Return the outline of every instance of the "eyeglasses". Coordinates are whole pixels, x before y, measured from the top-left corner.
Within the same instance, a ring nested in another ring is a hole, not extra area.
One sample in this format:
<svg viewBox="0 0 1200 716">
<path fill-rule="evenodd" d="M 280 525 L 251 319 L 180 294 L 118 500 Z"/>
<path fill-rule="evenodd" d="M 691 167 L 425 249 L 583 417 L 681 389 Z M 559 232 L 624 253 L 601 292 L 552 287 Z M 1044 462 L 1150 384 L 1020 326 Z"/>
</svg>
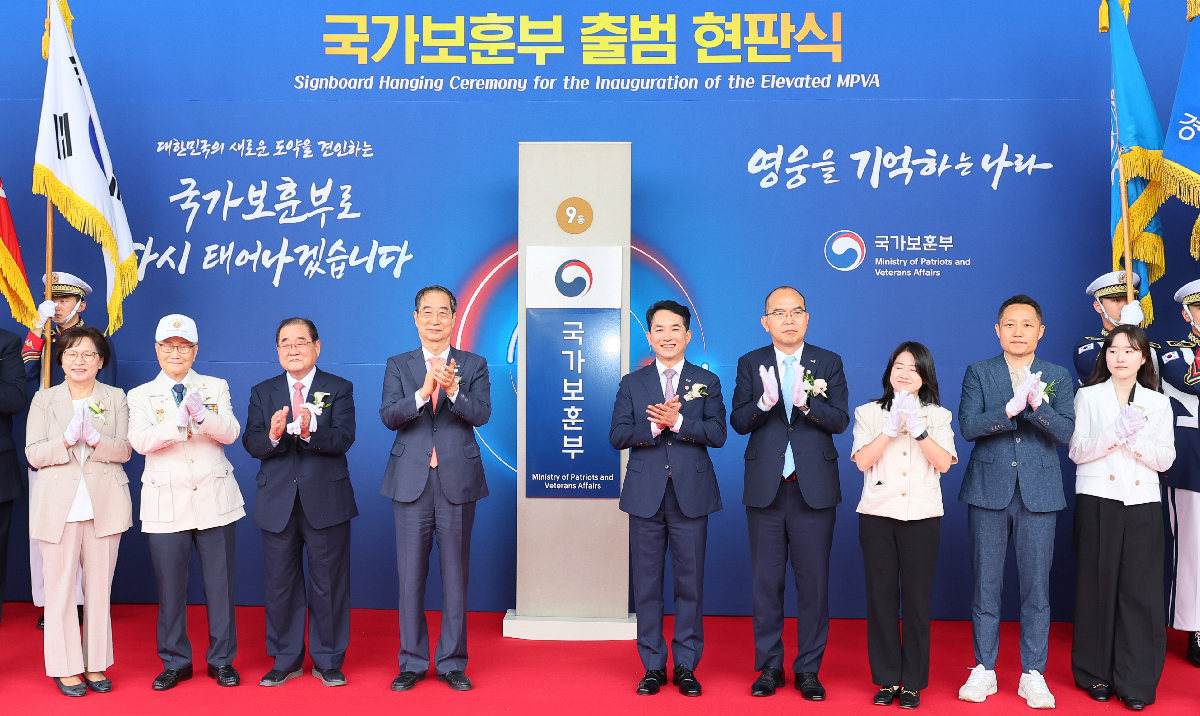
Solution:
<svg viewBox="0 0 1200 716">
<path fill-rule="evenodd" d="M 166 354 L 178 354 L 185 357 L 191 354 L 195 348 L 195 344 L 172 344 L 161 342 L 156 344 L 159 350 Z"/>
<path fill-rule="evenodd" d="M 452 315 L 450 311 L 444 308 L 436 310 L 436 312 L 429 308 L 425 308 L 418 313 L 419 317 L 425 320 L 429 320 L 435 316 L 439 319 L 443 320 L 447 319 Z"/>
<path fill-rule="evenodd" d="M 277 347 L 280 351 L 289 352 L 294 349 L 302 351 L 313 345 L 313 341 L 302 339 L 294 342 L 287 342 L 287 341 L 277 344 Z"/>
<path fill-rule="evenodd" d="M 790 318 L 795 320 L 799 320 L 808 312 L 802 308 L 795 309 L 786 311 L 781 309 L 778 309 L 765 314 L 767 317 L 779 320 Z"/>
<path fill-rule="evenodd" d="M 89 351 L 67 350 L 62 355 L 64 363 L 72 363 L 81 360 L 85 363 L 90 363 L 96 359 L 99 354 L 95 351 Z"/>
</svg>

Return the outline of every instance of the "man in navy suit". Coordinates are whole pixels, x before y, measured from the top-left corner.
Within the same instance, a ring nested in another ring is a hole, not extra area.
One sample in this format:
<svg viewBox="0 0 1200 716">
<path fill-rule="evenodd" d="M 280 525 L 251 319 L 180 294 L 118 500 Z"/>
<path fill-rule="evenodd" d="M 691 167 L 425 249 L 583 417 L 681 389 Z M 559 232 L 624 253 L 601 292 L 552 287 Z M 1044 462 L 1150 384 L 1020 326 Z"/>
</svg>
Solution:
<svg viewBox="0 0 1200 716">
<path fill-rule="evenodd" d="M 1067 369 L 1034 356 L 1045 329 L 1039 304 L 1024 294 L 1007 299 L 1000 308 L 995 329 L 1004 354 L 969 366 L 964 377 L 959 413 L 962 435 L 974 444 L 958 498 L 967 503 L 974 575 L 972 614 L 976 666 L 959 692 L 959 699 L 979 703 L 998 690 L 994 668 L 998 650 L 1002 585 L 1009 540 L 1014 540 L 1021 593 L 1021 643 L 1022 672 L 1017 693 L 1033 708 L 1054 708 L 1055 701 L 1044 680 L 1050 624 L 1049 577 L 1052 562 L 1057 512 L 1066 506 L 1057 446 L 1068 444 L 1075 427 L 1073 379 Z"/>
<path fill-rule="evenodd" d="M 386 428 L 397 432 L 379 492 L 392 500 L 400 584 L 400 674 L 391 682 L 393 691 L 408 691 L 425 677 L 431 660 L 424 602 L 432 543 L 435 536 L 439 548 L 443 601 L 441 632 L 434 660 L 438 678 L 455 691 L 471 690 L 472 683 L 465 673 L 468 658 L 467 645 L 466 603 L 471 535 L 477 501 L 488 495 L 481 456 L 474 429 L 487 424 L 491 413 L 489 374 L 485 358 L 450 346 L 456 315 L 456 300 L 451 292 L 442 286 L 429 286 L 416 293 L 414 319 L 422 347 L 387 359 L 380 416 Z"/>
<path fill-rule="evenodd" d="M 666 683 L 667 646 L 663 634 L 663 589 L 665 553 L 670 545 L 675 605 L 673 650 L 673 682 L 684 696 L 699 696 L 702 689 L 694 674 L 703 650 L 703 584 L 708 515 L 722 508 L 717 480 L 707 448 L 720 448 L 728 437 L 718 376 L 683 359 L 691 338 L 689 309 L 673 300 L 656 302 L 647 312 L 648 338 L 657 360 L 623 378 L 616 396 L 609 439 L 615 449 L 631 449 L 619 507 L 628 514 L 632 579 L 638 630 L 637 645 L 646 673 L 637 686 L 637 694 L 653 695 Z"/>
<path fill-rule="evenodd" d="M 322 347 L 314 323 L 304 318 L 288 318 L 279 325 L 276 336 L 279 361 L 286 372 L 253 387 L 242 444 L 250 455 L 260 461 L 253 521 L 262 529 L 264 565 L 267 652 L 275 659 L 273 668 L 259 681 L 262 686 L 278 686 L 302 674 L 306 606 L 313 675 L 328 687 L 346 685 L 342 668 L 349 639 L 350 604 L 349 585 L 351 521 L 358 513 L 345 455 L 355 440 L 355 419 L 352 383 L 315 367 Z M 307 598 L 302 552 L 308 550 Z"/>
<path fill-rule="evenodd" d="M 804 296 L 792 287 L 780 287 L 768 294 L 761 323 L 773 342 L 739 358 L 730 424 L 740 434 L 750 434 L 745 454 L 744 503 L 747 507 L 753 578 L 753 619 L 755 638 L 755 670 L 761 673 L 752 686 L 752 696 L 770 696 L 784 683 L 783 662 L 784 581 L 787 562 L 791 559 L 798 595 L 798 653 L 793 665 L 795 686 L 806 700 L 822 701 L 827 693 L 817 678 L 828 634 L 828 575 L 837 504 L 841 501 L 837 451 L 831 436 L 842 433 L 849 424 L 848 392 L 840 355 L 804 342 L 809 320 Z"/>
<path fill-rule="evenodd" d="M 13 418 L 26 409 L 26 382 L 21 357 L 21 338 L 9 331 L 0 328 L 0 607 L 6 586 L 8 546 L 12 512 L 15 498 L 22 493 L 22 474 L 13 437 Z"/>
</svg>

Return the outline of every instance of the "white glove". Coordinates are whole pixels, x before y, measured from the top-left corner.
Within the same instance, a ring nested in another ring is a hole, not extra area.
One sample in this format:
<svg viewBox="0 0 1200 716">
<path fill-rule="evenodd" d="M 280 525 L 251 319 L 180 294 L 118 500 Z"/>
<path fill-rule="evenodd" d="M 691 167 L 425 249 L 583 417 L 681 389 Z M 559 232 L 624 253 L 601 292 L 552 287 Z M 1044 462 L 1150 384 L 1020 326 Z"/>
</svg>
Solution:
<svg viewBox="0 0 1200 716">
<path fill-rule="evenodd" d="M 918 415 L 919 405 L 917 399 L 914 395 L 906 393 L 906 400 L 903 409 L 906 421 L 906 427 L 909 433 L 914 437 L 918 436 L 926 430 Z"/>
<path fill-rule="evenodd" d="M 187 427 L 191 419 L 191 415 L 185 399 L 177 408 L 177 413 L 175 419 L 176 426 L 181 429 Z"/>
<path fill-rule="evenodd" d="M 890 409 L 887 422 L 881 432 L 891 438 L 897 437 L 904 418 L 903 409 L 905 398 L 908 394 L 907 391 L 902 391 L 894 396 L 891 409 Z"/>
<path fill-rule="evenodd" d="M 185 407 L 189 415 L 191 420 L 193 420 L 198 424 L 203 423 L 205 416 L 205 410 L 202 403 L 202 398 L 199 392 L 194 390 L 188 393 L 181 403 L 181 407 Z"/>
<path fill-rule="evenodd" d="M 99 432 L 96 428 L 91 417 L 85 409 L 83 416 L 81 437 L 88 445 L 93 447 L 98 444 L 101 436 Z"/>
<path fill-rule="evenodd" d="M 320 405 L 306 403 L 301 408 L 301 413 L 307 410 L 310 414 L 309 429 L 310 435 L 316 432 L 318 424 L 317 417 L 321 414 L 322 408 Z M 302 415 L 298 414 L 296 419 L 287 425 L 286 432 L 298 436 L 302 434 L 301 425 L 301 419 Z"/>
<path fill-rule="evenodd" d="M 763 388 L 762 402 L 768 409 L 774 406 L 779 400 L 779 387 L 775 375 L 775 367 L 768 368 L 760 365 L 759 373 Z"/>
<path fill-rule="evenodd" d="M 792 401 L 795 408 L 801 408 L 806 405 L 809 395 L 806 390 L 806 383 L 802 377 L 797 377 L 793 385 Z"/>
<path fill-rule="evenodd" d="M 1015 389 L 1013 398 L 1006 404 L 1006 414 L 1013 418 L 1024 410 L 1029 398 L 1030 384 L 1030 379 L 1027 378 Z"/>
<path fill-rule="evenodd" d="M 1043 401 L 1043 394 L 1040 385 L 1042 372 L 1041 374 L 1040 370 L 1037 374 L 1032 374 L 1029 378 L 1031 385 L 1029 390 L 1028 399 L 1029 405 L 1035 409 L 1040 407 Z"/>
<path fill-rule="evenodd" d="M 1140 326 L 1145 319 L 1144 313 L 1138 301 L 1135 301 L 1124 306 L 1121 311 L 1118 323 L 1122 325 L 1133 325 Z"/>
<path fill-rule="evenodd" d="M 76 410 L 63 435 L 64 441 L 68 446 L 74 446 L 78 441 L 82 434 L 85 417 L 86 405 L 81 404 Z"/>
<path fill-rule="evenodd" d="M 1115 426 L 1115 430 L 1118 437 L 1123 440 L 1128 441 L 1136 435 L 1146 424 L 1146 419 L 1142 411 L 1131 405 L 1128 404 L 1121 409 L 1116 420 Z"/>
<path fill-rule="evenodd" d="M 39 304 L 37 313 L 38 319 L 37 327 L 43 327 L 47 321 L 53 319 L 56 309 L 56 303 L 52 300 L 48 299 Z"/>
</svg>

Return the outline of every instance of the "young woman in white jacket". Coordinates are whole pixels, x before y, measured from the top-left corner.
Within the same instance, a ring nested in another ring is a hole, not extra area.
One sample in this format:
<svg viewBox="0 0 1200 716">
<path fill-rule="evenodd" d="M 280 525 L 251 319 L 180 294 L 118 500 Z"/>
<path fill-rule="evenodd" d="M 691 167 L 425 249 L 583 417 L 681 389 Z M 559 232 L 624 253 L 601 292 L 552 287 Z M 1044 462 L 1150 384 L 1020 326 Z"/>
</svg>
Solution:
<svg viewBox="0 0 1200 716">
<path fill-rule="evenodd" d="M 902 708 L 915 709 L 920 703 L 920 691 L 928 686 L 931 594 L 940 536 L 940 517 L 943 513 L 940 478 L 957 461 L 950 411 L 940 406 L 933 357 L 923 344 L 907 341 L 896 348 L 883 375 L 883 397 L 855 409 L 852 458 L 864 475 L 864 489 L 857 509 L 866 576 L 868 652 L 873 682 L 880 687 L 873 703 L 887 706 L 898 698 Z M 897 618 L 903 598 L 903 640 Z"/>
<path fill-rule="evenodd" d="M 1106 336 L 1101 359 L 1075 395 L 1076 422 L 1069 455 L 1077 465 L 1074 528 L 1077 576 L 1072 662 L 1075 683 L 1097 701 L 1106 701 L 1115 694 L 1129 709 L 1140 710 L 1155 700 L 1156 688 L 1164 666 L 1166 642 L 1163 584 L 1164 537 L 1158 473 L 1169 469 L 1175 458 L 1173 415 L 1169 399 L 1160 392 L 1146 333 L 1135 325 L 1120 325 Z"/>
</svg>

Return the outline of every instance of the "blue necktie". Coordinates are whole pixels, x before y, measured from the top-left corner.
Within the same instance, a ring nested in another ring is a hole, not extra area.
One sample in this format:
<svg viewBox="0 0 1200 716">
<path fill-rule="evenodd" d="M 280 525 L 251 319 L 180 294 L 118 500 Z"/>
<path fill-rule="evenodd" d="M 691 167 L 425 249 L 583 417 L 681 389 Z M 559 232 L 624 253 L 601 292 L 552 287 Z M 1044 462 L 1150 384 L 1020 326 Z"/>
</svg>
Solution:
<svg viewBox="0 0 1200 716">
<path fill-rule="evenodd" d="M 793 409 L 792 396 L 795 376 L 794 365 L 796 358 L 792 356 L 786 356 L 784 362 L 785 366 L 781 381 L 782 398 L 786 411 L 786 418 L 790 425 Z M 783 478 L 795 473 L 795 466 L 793 453 L 789 434 L 789 440 L 784 455 Z"/>
<path fill-rule="evenodd" d="M 171 388 L 174 394 L 174 398 L 177 406 L 181 404 L 185 390 L 185 386 L 182 384 L 176 384 Z"/>
</svg>

